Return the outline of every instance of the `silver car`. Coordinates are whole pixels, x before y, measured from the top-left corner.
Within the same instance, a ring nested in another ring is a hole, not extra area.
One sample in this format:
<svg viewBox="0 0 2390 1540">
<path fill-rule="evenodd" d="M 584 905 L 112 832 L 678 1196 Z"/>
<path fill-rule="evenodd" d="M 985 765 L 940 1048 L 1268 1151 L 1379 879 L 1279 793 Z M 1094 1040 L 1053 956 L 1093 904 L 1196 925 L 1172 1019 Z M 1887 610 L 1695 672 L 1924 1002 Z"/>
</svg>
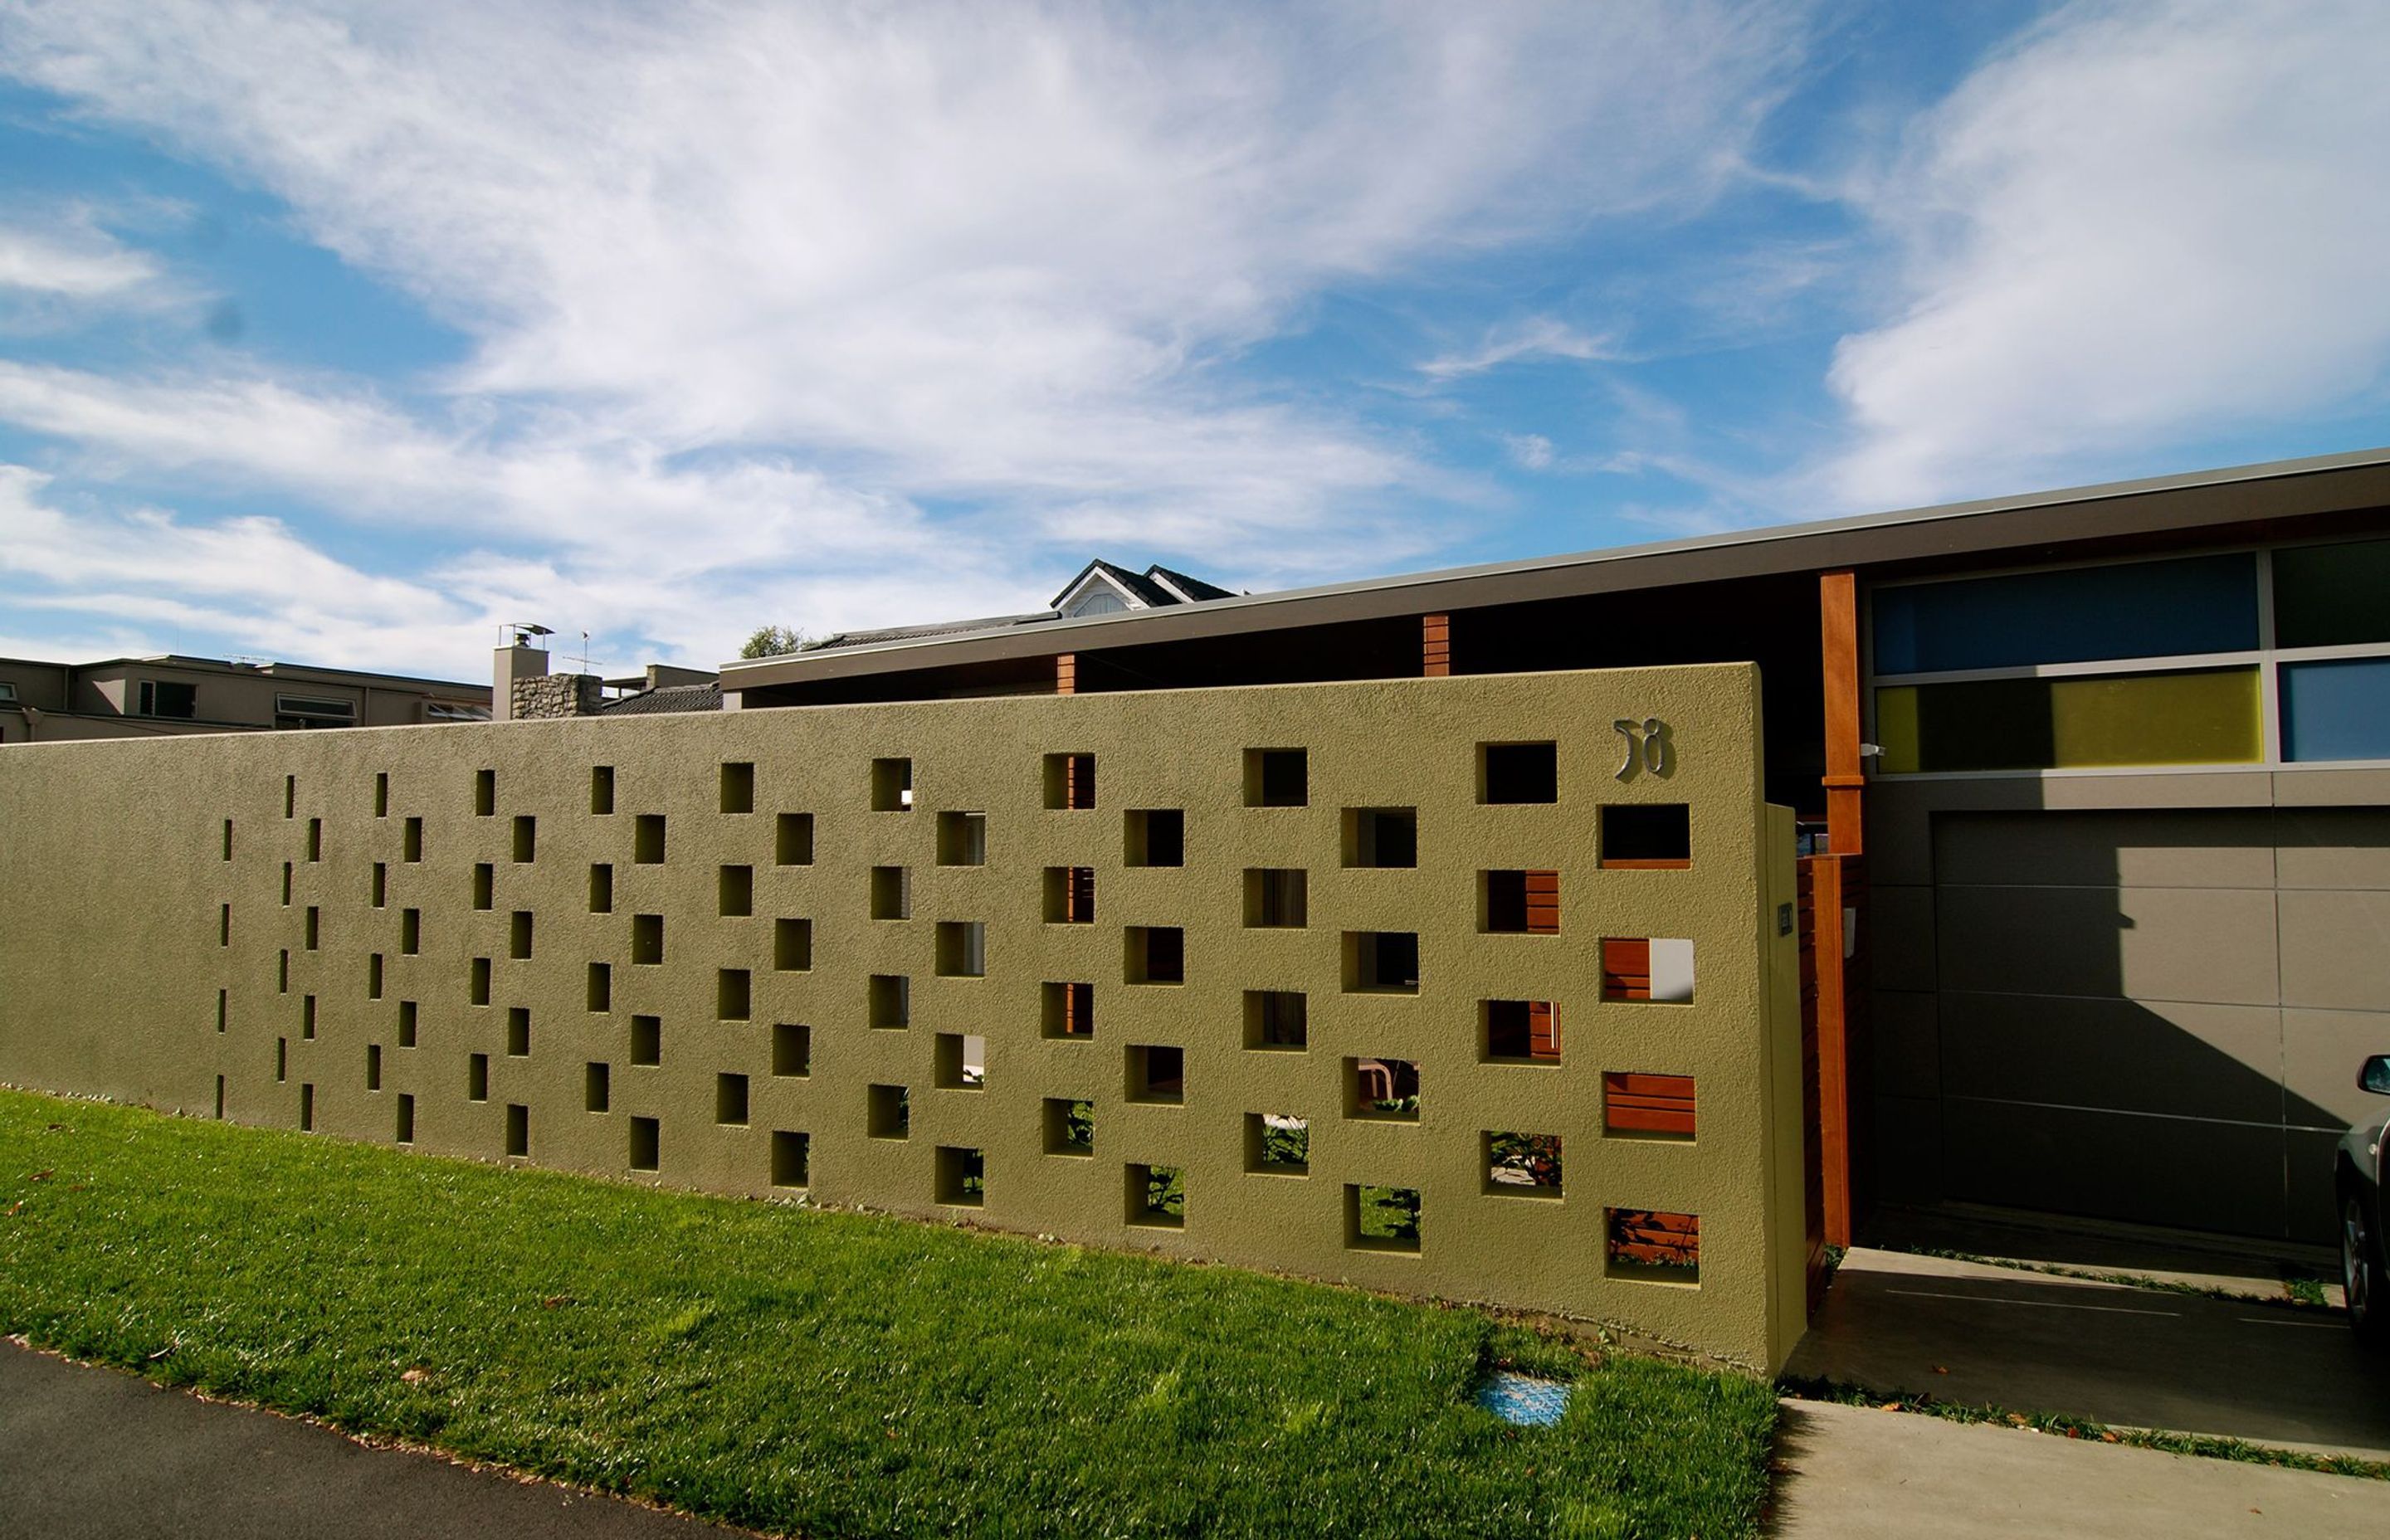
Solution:
<svg viewBox="0 0 2390 1540">
<path fill-rule="evenodd" d="M 2390 1346 L 2390 1246 L 2385 1246 L 2384 1193 L 2390 1187 L 2390 1114 L 2359 1122 L 2346 1135 L 2337 1151 L 2335 1189 L 2340 1207 L 2343 1276 L 2348 1316 L 2361 1342 L 2380 1350 Z M 2366 1091 L 2390 1097 L 2390 1054 L 2368 1057 L 2358 1073 L 2358 1085 Z"/>
</svg>

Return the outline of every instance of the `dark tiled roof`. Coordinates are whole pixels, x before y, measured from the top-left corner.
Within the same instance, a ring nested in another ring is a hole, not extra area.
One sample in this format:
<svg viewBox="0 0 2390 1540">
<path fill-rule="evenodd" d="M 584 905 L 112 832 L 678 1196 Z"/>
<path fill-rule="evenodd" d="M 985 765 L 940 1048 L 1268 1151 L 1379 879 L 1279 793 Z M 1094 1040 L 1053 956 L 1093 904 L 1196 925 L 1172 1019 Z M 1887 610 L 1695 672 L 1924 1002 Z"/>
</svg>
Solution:
<svg viewBox="0 0 2390 1540">
<path fill-rule="evenodd" d="M 1149 567 L 1146 577 L 1163 579 L 1192 601 L 1198 601 L 1236 597 L 1231 591 L 1174 570 L 1156 565 Z"/>
<path fill-rule="evenodd" d="M 600 714 L 658 714 L 680 712 L 716 712 L 722 710 L 722 692 L 718 683 L 663 687 L 606 703 L 600 707 Z"/>
<path fill-rule="evenodd" d="M 839 633 L 806 643 L 800 650 L 807 653 L 833 648 L 919 639 L 939 635 L 996 629 L 1051 620 L 1055 616 L 1051 610 L 1038 612 Z"/>
</svg>

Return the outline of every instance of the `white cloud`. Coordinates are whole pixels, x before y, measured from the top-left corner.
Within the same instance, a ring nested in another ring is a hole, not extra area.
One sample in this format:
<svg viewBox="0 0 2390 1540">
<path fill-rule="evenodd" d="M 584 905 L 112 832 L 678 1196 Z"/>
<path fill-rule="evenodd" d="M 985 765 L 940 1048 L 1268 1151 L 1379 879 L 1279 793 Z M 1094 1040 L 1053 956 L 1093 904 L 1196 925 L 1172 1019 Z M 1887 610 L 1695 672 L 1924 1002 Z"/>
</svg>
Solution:
<svg viewBox="0 0 2390 1540">
<path fill-rule="evenodd" d="M 1847 405 L 1857 439 L 1819 479 L 1832 502 L 1895 507 L 2099 472 L 2204 434 L 2380 407 L 2390 343 L 2390 288 L 2381 278 L 2390 237 L 2389 9 L 2367 0 L 2122 0 L 2066 6 L 1982 68 L 1919 128 L 1911 157 L 1864 197 L 1865 208 L 1904 246 L 1907 302 L 1898 319 L 1840 344 L 1830 382 Z"/>
<path fill-rule="evenodd" d="M 1536 434 L 1505 434 L 1502 441 L 1511 460 L 1523 468 L 1537 470 L 1549 468 L 1555 463 L 1555 450 L 1552 442 L 1546 436 Z"/>
<path fill-rule="evenodd" d="M 152 258 L 125 247 L 84 222 L 71 220 L 45 231 L 32 228 L 19 220 L 0 225 L 0 289 L 72 301 L 88 301 L 118 296 L 156 282 L 161 269 Z"/>
<path fill-rule="evenodd" d="M 1438 383 L 1477 374 L 1515 362 L 1551 358 L 1583 361 L 1615 360 L 1624 357 L 1610 338 L 1584 333 L 1550 316 L 1538 316 L 1492 331 L 1479 346 L 1467 352 L 1438 356 L 1418 366 L 1418 371 Z"/>
</svg>

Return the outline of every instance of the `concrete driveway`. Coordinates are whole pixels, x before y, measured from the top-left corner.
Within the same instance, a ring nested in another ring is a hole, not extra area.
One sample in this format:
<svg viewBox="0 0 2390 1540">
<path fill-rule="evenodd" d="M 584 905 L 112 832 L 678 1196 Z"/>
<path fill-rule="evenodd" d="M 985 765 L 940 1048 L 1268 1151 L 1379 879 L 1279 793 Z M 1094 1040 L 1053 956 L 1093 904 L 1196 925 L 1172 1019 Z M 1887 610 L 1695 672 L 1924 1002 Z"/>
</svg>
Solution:
<svg viewBox="0 0 2390 1540">
<path fill-rule="evenodd" d="M 2115 1425 L 2218 1435 L 2390 1462 L 2390 1361 L 2363 1354 L 2338 1315 L 2139 1289 L 1957 1261 L 1859 1248 L 1847 1254 L 1822 1309 L 1786 1372 L 1845 1381 L 1884 1393 L 1923 1393 L 1949 1401 L 2087 1417 Z"/>
</svg>

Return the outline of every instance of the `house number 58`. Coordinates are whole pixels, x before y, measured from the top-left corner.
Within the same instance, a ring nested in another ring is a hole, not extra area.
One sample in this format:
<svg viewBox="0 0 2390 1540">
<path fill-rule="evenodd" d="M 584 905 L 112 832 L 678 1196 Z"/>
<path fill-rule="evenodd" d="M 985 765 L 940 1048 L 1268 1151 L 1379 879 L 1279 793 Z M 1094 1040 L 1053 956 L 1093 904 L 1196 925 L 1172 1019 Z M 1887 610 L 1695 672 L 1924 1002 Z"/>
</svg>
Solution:
<svg viewBox="0 0 2390 1540">
<path fill-rule="evenodd" d="M 1664 777 L 1673 768 L 1670 731 L 1666 724 L 1656 716 L 1638 722 L 1630 719 L 1614 720 L 1613 727 L 1625 740 L 1625 758 L 1614 777 L 1624 782 L 1631 779 L 1641 770 Z"/>
</svg>

